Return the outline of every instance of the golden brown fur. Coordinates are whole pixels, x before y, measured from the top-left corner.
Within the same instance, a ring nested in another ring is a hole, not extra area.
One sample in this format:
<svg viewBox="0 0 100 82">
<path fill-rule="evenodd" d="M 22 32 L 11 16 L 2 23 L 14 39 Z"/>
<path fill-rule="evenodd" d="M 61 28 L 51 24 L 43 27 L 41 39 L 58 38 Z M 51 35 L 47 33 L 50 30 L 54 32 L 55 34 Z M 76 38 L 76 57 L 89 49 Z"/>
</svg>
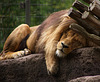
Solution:
<svg viewBox="0 0 100 82">
<path fill-rule="evenodd" d="M 86 46 L 96 46 L 95 44 L 89 41 L 80 35 L 76 33 L 68 28 L 70 24 L 75 23 L 76 21 L 72 19 L 68 16 L 67 17 L 68 10 L 61 10 L 63 11 L 56 12 L 50 15 L 41 25 L 30 28 L 29 27 L 28 25 L 24 24 L 21 25 L 16 28 L 9 36 L 6 41 L 4 45 L 3 51 L 1 57 L 1 59 L 14 58 L 22 56 L 26 54 L 35 53 L 42 53 L 42 51 L 45 55 L 47 69 L 49 74 L 56 74 L 58 70 L 58 57 L 63 57 L 65 56 L 73 50 L 77 48 L 80 48 Z M 23 45 L 27 45 L 25 46 L 23 48 Z M 24 48 L 28 48 L 29 49 L 24 49 Z M 22 51 L 19 51 L 20 50 Z"/>
</svg>

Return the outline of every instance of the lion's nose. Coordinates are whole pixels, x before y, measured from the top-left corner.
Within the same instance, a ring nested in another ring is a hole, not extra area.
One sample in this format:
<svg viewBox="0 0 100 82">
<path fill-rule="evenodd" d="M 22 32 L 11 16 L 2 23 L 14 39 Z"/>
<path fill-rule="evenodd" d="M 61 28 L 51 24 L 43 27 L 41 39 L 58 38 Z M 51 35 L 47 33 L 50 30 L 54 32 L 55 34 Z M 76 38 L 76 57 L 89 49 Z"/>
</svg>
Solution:
<svg viewBox="0 0 100 82">
<path fill-rule="evenodd" d="M 62 42 L 61 43 L 63 48 L 70 48 Z"/>
</svg>

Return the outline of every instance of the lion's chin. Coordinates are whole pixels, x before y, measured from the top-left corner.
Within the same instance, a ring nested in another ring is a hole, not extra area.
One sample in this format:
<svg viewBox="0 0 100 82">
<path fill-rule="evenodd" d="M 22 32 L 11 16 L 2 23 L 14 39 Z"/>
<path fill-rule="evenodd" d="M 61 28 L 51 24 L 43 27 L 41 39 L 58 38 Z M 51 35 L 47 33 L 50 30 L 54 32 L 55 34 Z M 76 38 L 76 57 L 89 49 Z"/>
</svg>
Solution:
<svg viewBox="0 0 100 82">
<path fill-rule="evenodd" d="M 56 56 L 60 58 L 61 58 L 66 56 L 65 52 L 64 54 L 61 50 L 56 50 Z"/>
</svg>

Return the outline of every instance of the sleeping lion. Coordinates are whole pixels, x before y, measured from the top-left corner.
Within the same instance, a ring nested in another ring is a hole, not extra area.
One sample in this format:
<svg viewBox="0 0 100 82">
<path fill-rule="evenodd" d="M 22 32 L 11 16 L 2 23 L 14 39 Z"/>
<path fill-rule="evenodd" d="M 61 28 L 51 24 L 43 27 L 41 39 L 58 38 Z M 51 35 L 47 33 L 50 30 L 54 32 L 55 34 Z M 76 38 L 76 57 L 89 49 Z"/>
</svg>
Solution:
<svg viewBox="0 0 100 82">
<path fill-rule="evenodd" d="M 60 57 L 64 57 L 68 54 L 73 50 L 77 48 L 80 48 L 86 46 L 97 46 L 97 45 L 90 41 L 80 35 L 76 33 L 72 30 L 69 27 L 70 24 L 75 23 L 77 22 L 71 18 L 66 14 L 68 14 L 68 10 L 61 10 L 63 11 L 56 12 L 52 14 L 41 24 L 37 26 L 31 27 L 30 27 L 26 24 L 22 24 L 20 25 L 11 32 L 13 33 L 10 34 L 5 42 L 3 49 L 3 51 L 1 53 L 0 60 L 13 58 L 17 58 L 26 55 L 36 53 L 41 53 L 45 54 L 45 57 L 47 69 L 49 75 L 53 75 L 56 74 L 59 69 L 58 66 L 59 66 L 58 61 L 58 60 Z"/>
</svg>

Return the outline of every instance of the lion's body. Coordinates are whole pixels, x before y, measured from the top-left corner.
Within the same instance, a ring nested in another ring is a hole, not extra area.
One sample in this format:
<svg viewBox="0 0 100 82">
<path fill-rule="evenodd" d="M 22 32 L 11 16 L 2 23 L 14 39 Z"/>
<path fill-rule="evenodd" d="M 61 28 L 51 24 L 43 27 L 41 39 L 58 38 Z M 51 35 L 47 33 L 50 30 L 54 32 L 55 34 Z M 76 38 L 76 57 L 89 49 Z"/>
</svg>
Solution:
<svg viewBox="0 0 100 82">
<path fill-rule="evenodd" d="M 38 53 L 42 52 L 46 55 L 45 56 L 46 61 L 47 69 L 51 74 L 55 74 L 57 72 L 58 68 L 58 58 L 56 56 L 60 57 L 64 56 L 63 57 L 69 53 L 74 49 L 79 48 L 86 46 L 95 46 L 95 44 L 90 44 L 90 41 L 89 41 L 80 35 L 76 33 L 68 28 L 70 24 L 75 23 L 76 23 L 76 21 L 67 16 L 68 11 L 67 10 L 64 10 L 57 12 L 50 15 L 41 25 L 30 28 L 28 25 L 24 24 L 23 24 L 19 26 L 10 34 L 5 43 L 3 49 L 2 56 L 1 54 L 1 59 L 14 58 L 21 56 L 23 56 L 23 54 L 29 54 L 31 50 L 31 53 Z M 24 48 L 28 48 L 28 50 L 23 50 Z"/>
</svg>

